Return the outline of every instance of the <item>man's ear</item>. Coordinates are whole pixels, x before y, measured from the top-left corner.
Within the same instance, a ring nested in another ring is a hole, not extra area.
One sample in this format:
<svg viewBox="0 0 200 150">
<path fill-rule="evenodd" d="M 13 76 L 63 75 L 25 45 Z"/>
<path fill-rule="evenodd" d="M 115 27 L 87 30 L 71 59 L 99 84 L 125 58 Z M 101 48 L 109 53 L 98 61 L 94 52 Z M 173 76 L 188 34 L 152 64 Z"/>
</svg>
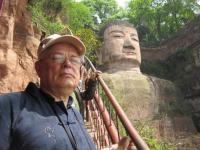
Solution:
<svg viewBox="0 0 200 150">
<path fill-rule="evenodd" d="M 80 68 L 80 72 L 79 70 L 80 75 L 80 79 L 83 73 L 83 67 L 85 66 L 81 65 Z"/>
<path fill-rule="evenodd" d="M 40 75 L 41 69 L 39 68 L 41 68 L 40 65 L 39 61 L 36 61 L 35 64 L 35 69 L 38 76 L 40 77 Z"/>
</svg>

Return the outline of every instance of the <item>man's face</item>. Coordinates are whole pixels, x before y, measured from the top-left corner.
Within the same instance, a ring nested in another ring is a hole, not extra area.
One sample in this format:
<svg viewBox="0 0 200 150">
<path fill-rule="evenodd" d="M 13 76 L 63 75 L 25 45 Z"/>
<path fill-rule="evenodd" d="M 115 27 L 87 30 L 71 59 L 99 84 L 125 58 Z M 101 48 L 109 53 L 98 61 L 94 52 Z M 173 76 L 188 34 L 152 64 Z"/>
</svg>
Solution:
<svg viewBox="0 0 200 150">
<path fill-rule="evenodd" d="M 68 44 L 64 43 L 60 43 L 53 45 L 46 53 L 36 64 L 36 69 L 41 81 L 41 86 L 47 90 L 53 91 L 51 90 L 68 89 L 75 89 L 75 88 L 78 84 L 78 82 L 80 78 L 80 57 L 78 54 L 76 49 L 72 46 Z"/>
<path fill-rule="evenodd" d="M 133 28 L 124 26 L 115 25 L 110 27 L 109 27 L 105 30 L 104 35 L 104 47 L 105 45 L 104 51 L 103 62 L 115 61 L 122 60 L 130 60 L 137 64 L 138 66 L 141 62 L 141 56 L 139 42 L 137 31 Z"/>
</svg>

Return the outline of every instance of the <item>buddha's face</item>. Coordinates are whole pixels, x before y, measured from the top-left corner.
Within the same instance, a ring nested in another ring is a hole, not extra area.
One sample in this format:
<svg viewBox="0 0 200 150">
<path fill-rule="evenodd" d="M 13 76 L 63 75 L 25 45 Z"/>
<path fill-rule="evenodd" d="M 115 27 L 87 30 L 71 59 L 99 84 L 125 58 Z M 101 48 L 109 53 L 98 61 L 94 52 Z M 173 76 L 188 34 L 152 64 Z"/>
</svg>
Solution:
<svg viewBox="0 0 200 150">
<path fill-rule="evenodd" d="M 104 63 L 115 62 L 121 60 L 123 61 L 124 60 L 133 62 L 136 66 L 140 66 L 141 60 L 141 56 L 139 42 L 138 35 L 136 29 L 135 29 L 131 27 L 122 26 L 118 25 L 114 25 L 114 26 L 109 27 L 105 30 L 104 35 L 104 49 L 102 53 L 102 62 Z"/>
</svg>

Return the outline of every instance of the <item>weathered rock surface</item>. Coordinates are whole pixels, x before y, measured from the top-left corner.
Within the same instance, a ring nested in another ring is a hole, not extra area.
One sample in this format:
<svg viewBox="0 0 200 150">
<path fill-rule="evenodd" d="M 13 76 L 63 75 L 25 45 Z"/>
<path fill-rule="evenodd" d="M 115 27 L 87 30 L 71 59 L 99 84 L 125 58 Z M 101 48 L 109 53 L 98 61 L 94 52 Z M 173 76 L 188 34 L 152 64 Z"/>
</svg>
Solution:
<svg viewBox="0 0 200 150">
<path fill-rule="evenodd" d="M 0 94 L 15 91 L 23 90 L 26 85 L 29 81 L 37 81 L 36 74 L 34 70 L 34 62 L 36 59 L 36 50 L 39 43 L 38 36 L 40 33 L 35 31 L 32 23 L 30 15 L 27 13 L 26 8 L 27 0 L 3 0 L 3 7 L 0 18 L 0 29 L 1 27 L 0 34 Z"/>
<path fill-rule="evenodd" d="M 182 97 L 179 90 L 175 87 L 173 83 L 167 80 L 161 79 L 155 77 L 151 77 L 133 72 L 134 71 L 120 71 L 114 74 L 103 73 L 103 78 L 110 88 L 113 93 L 119 101 L 121 105 L 129 116 L 131 120 L 152 120 L 155 118 L 160 118 L 164 115 L 171 116 L 175 114 L 175 112 L 180 113 L 181 109 L 180 101 Z"/>
<path fill-rule="evenodd" d="M 185 141 L 185 137 L 186 138 L 197 135 L 197 131 L 191 118 L 185 115 L 185 111 L 187 111 L 187 107 L 183 100 L 183 96 L 177 87 L 170 81 L 158 78 L 137 73 L 133 71 L 120 71 L 111 74 L 107 73 L 103 73 L 102 76 L 104 80 L 107 84 L 112 92 L 115 96 L 130 120 L 134 124 L 139 121 L 149 126 L 154 128 L 156 132 L 155 132 L 158 139 L 165 138 L 175 145 L 176 150 L 182 149 L 179 147 L 187 147 L 187 143 L 179 142 L 181 141 Z M 192 147 L 192 144 L 189 145 Z"/>
</svg>

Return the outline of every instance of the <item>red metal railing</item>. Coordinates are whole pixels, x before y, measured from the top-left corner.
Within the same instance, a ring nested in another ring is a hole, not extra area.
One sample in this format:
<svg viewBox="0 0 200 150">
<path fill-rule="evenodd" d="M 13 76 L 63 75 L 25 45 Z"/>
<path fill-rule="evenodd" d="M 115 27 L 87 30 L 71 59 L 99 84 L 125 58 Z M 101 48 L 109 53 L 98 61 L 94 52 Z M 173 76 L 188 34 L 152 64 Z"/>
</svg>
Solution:
<svg viewBox="0 0 200 150">
<path fill-rule="evenodd" d="M 105 94 L 106 98 L 109 103 L 108 107 L 112 107 L 111 113 L 112 111 L 115 115 L 116 113 L 116 118 L 113 118 L 111 114 L 109 113 L 110 109 L 108 110 L 101 97 L 99 93 L 99 91 L 95 94 L 94 99 L 90 102 L 88 103 L 87 107 L 88 119 L 91 123 L 94 128 L 95 132 L 100 133 L 99 139 L 97 135 L 94 139 L 97 145 L 97 149 L 101 149 L 106 146 L 119 142 L 120 138 L 120 128 L 124 128 L 127 134 L 131 139 L 132 141 L 139 150 L 149 150 L 148 146 L 140 136 L 134 127 L 117 101 L 113 95 L 110 90 L 101 77 L 102 76 L 98 76 L 97 79 L 101 88 L 101 89 Z M 86 61 L 91 69 L 95 72 L 96 70 L 92 63 L 90 61 L 87 57 L 85 57 Z M 119 128 L 118 118 L 119 118 L 121 125 Z M 102 136 L 104 137 L 105 141 L 102 141 Z M 107 142 L 110 138 L 111 143 Z M 100 143 L 105 143 L 101 145 Z M 94 123 L 96 120 L 96 124 Z M 103 133 L 104 135 L 101 134 Z"/>
<path fill-rule="evenodd" d="M 108 132 L 107 132 L 99 111 L 97 111 L 98 109 L 94 103 L 94 101 L 88 101 L 86 105 L 86 109 L 88 116 L 87 115 L 87 120 L 90 124 L 92 129 L 91 128 L 93 135 L 92 134 L 93 140 L 96 144 L 97 149 L 101 149 L 110 145 Z"/>
</svg>

